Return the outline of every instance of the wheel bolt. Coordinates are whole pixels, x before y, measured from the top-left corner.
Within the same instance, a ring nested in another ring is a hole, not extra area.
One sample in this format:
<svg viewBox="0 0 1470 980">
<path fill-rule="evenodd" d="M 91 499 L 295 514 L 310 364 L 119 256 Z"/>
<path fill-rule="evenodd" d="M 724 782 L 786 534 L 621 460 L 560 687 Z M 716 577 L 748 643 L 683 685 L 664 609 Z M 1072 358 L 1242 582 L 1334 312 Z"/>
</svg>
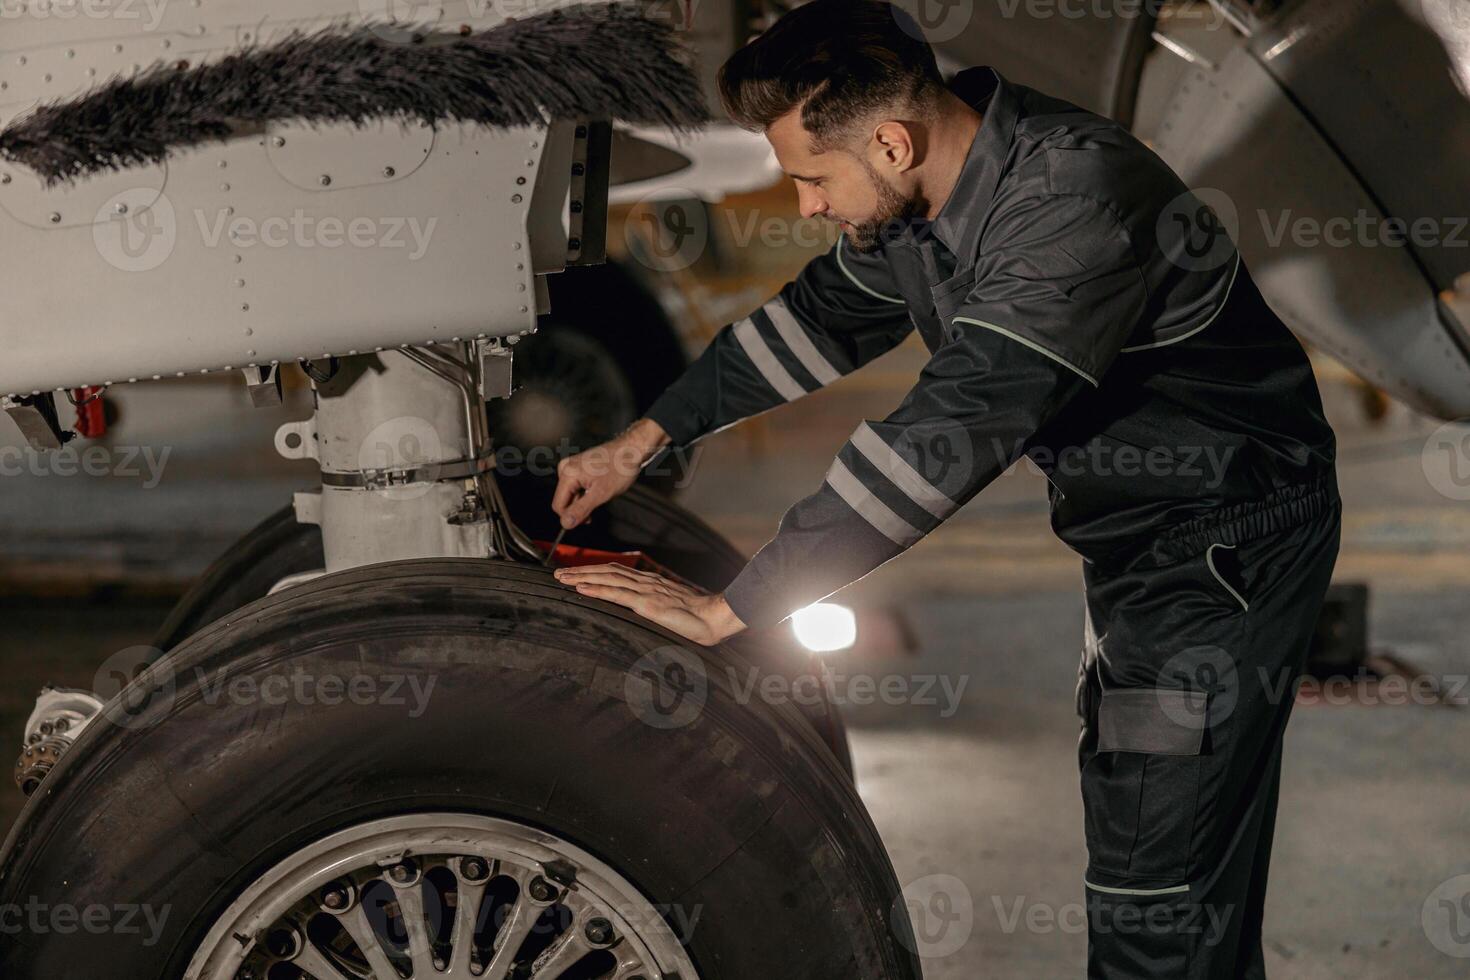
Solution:
<svg viewBox="0 0 1470 980">
<path fill-rule="evenodd" d="M 390 868 L 389 875 L 393 882 L 402 885 L 411 884 L 418 868 L 410 861 L 403 861 Z"/>
<path fill-rule="evenodd" d="M 346 909 L 350 901 L 350 895 L 347 889 L 338 883 L 326 887 L 321 894 L 321 904 L 330 911 L 341 911 Z"/>
<path fill-rule="evenodd" d="M 584 934 L 589 942 L 596 946 L 604 946 L 610 944 L 616 936 L 612 923 L 604 917 L 595 917 L 588 921 L 584 929 Z"/>
<path fill-rule="evenodd" d="M 463 860 L 461 864 L 461 871 L 465 880 L 472 883 L 483 881 L 489 876 L 489 865 L 483 858 L 471 857 Z"/>
<path fill-rule="evenodd" d="M 540 902 L 550 902 L 557 896 L 557 890 L 544 879 L 538 876 L 530 884 L 528 888 L 529 893 L 534 900 Z"/>
</svg>

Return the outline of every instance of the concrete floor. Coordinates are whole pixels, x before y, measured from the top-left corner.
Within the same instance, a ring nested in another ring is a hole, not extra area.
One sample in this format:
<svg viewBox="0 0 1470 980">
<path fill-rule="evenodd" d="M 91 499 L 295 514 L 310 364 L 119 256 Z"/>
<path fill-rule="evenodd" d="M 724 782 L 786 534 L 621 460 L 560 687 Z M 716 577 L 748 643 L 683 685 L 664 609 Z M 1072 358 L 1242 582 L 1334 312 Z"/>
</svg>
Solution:
<svg viewBox="0 0 1470 980">
<path fill-rule="evenodd" d="M 948 950 L 925 961 L 929 980 L 1080 976 L 1086 943 L 1075 915 L 1084 860 L 1072 697 L 1081 626 L 1078 560 L 1049 535 L 1042 479 L 1021 469 L 1005 477 L 915 550 L 847 591 L 843 600 L 868 611 L 902 617 L 918 642 L 914 653 L 880 639 L 833 664 L 840 671 L 966 685 L 952 713 L 932 704 L 847 704 L 860 787 L 906 885 L 942 888 L 972 911 L 950 924 Z M 89 686 L 97 665 L 120 648 L 144 642 L 167 608 L 163 597 L 224 545 L 310 482 L 310 465 L 282 463 L 263 451 L 278 422 L 307 413 L 300 399 L 281 411 L 250 413 L 236 388 L 196 383 L 118 391 L 129 422 L 114 442 L 144 441 L 173 452 L 163 479 L 10 477 L 0 481 L 0 579 L 5 627 L 0 633 L 0 734 L 12 741 L 42 681 Z M 1276 977 L 1464 977 L 1470 960 L 1448 956 L 1430 943 L 1420 916 L 1431 890 L 1470 867 L 1470 708 L 1353 704 L 1299 705 L 1290 732 L 1268 922 L 1268 960 Z M 1329 382 L 1327 401 L 1340 437 L 1347 526 L 1338 577 L 1373 585 L 1372 642 L 1447 684 L 1470 672 L 1465 587 L 1470 584 L 1470 510 L 1434 491 L 1419 458 L 1433 423 L 1397 409 L 1378 425 L 1365 424 L 1351 390 Z M 818 485 L 830 459 L 861 417 L 880 417 L 900 399 L 922 355 L 905 347 L 858 377 L 788 409 L 781 419 L 723 433 L 708 443 L 683 501 L 749 550 L 760 546 L 788 504 Z M 18 598 L 23 582 L 62 592 L 81 562 L 104 580 L 126 568 L 136 581 L 156 581 L 157 602 L 96 603 Z M 0 792 L 0 827 L 14 819 L 19 796 Z"/>
</svg>

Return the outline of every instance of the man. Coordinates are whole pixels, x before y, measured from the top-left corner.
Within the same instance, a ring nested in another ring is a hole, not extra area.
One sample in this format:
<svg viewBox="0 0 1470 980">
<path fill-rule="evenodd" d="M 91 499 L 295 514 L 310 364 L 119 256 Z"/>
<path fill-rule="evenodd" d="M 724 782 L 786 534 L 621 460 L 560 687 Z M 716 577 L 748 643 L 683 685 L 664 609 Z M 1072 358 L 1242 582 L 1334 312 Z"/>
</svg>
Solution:
<svg viewBox="0 0 1470 980">
<path fill-rule="evenodd" d="M 558 572 L 577 591 L 619 603 L 699 644 L 713 644 L 744 628 L 764 628 L 868 573 L 930 532 L 1025 453 L 1048 474 L 1054 531 L 1083 557 L 1088 629 L 1079 681 L 1080 755 L 1088 853 L 1089 974 L 1099 977 L 1263 977 L 1260 928 L 1278 787 L 1283 726 L 1337 552 L 1340 507 L 1334 472 L 1334 443 L 1305 354 L 1266 304 L 1214 216 L 1160 159 L 1116 124 L 978 68 L 961 73 L 947 89 L 918 31 L 898 29 L 895 11 L 877 0 L 820 0 L 795 10 L 730 60 L 721 73 L 722 97 L 736 122 L 764 132 L 799 191 L 802 214 L 840 221 L 844 236 L 759 311 L 722 331 L 682 379 L 615 443 L 564 461 L 553 506 L 570 528 L 633 481 L 634 468 L 607 466 L 610 457 L 641 459 L 795 399 L 861 367 L 917 330 L 933 356 L 896 412 L 858 426 L 815 493 L 790 508 L 777 533 L 721 596 L 704 596 L 654 576 L 611 566 Z"/>
</svg>

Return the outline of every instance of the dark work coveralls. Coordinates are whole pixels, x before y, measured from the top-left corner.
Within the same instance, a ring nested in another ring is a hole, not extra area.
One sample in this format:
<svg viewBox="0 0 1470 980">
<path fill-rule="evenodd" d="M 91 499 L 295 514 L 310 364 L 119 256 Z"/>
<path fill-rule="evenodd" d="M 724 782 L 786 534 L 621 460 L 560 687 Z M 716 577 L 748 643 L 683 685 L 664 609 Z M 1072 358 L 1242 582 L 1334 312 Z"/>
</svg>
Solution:
<svg viewBox="0 0 1470 980">
<path fill-rule="evenodd" d="M 1337 554 L 1340 511 L 1331 431 L 1304 351 L 1262 298 L 1219 220 L 1158 157 L 1115 123 L 977 68 L 959 74 L 952 88 L 984 117 L 953 194 L 934 221 L 909 222 L 865 255 L 842 239 L 751 317 L 729 326 L 648 413 L 680 444 L 814 391 L 889 350 L 916 328 L 933 356 L 892 415 L 860 424 L 816 492 L 790 509 L 776 534 L 725 592 L 733 611 L 750 627 L 764 627 L 858 579 L 919 541 L 1025 453 L 1048 475 L 1053 528 L 1083 558 L 1088 626 L 1078 689 L 1081 778 L 1086 817 L 1089 974 L 1095 977 L 1262 977 L 1260 933 L 1283 741 L 1294 689 Z"/>
</svg>

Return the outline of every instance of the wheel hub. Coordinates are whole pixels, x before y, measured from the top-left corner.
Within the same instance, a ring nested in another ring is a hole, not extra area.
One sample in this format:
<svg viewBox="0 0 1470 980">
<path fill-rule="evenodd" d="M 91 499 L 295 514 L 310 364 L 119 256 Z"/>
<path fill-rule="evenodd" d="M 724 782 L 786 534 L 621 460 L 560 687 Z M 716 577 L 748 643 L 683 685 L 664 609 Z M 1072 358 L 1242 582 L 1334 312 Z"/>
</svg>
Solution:
<svg viewBox="0 0 1470 980">
<path fill-rule="evenodd" d="M 473 815 L 440 813 L 387 818 L 341 831 L 298 851 L 253 881 L 212 927 L 191 961 L 185 980 L 675 980 L 698 980 L 679 939 L 656 908 L 611 867 L 559 838 L 517 823 Z"/>
</svg>

